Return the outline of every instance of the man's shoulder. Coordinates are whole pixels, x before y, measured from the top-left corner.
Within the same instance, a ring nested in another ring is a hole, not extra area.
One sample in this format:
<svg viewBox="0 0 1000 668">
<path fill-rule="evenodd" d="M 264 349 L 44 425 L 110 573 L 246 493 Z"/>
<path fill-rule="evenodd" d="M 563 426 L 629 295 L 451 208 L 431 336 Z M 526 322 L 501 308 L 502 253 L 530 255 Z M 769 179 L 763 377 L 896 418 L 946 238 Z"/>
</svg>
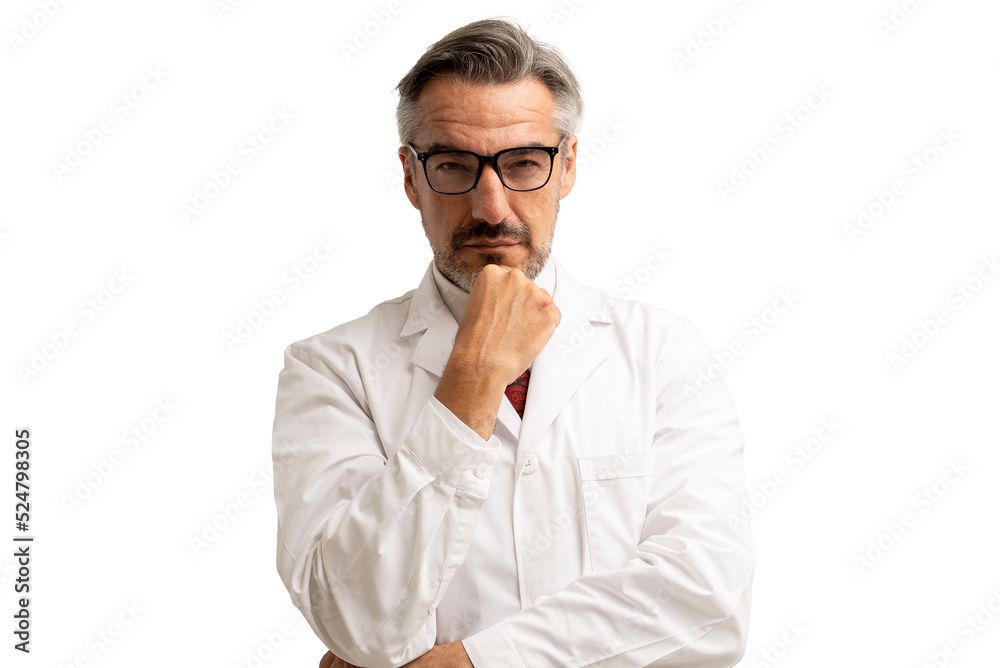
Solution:
<svg viewBox="0 0 1000 668">
<path fill-rule="evenodd" d="M 564 272 L 560 286 L 566 285 L 573 294 L 576 302 L 582 304 L 584 317 L 592 323 L 607 323 L 622 335 L 648 341 L 654 339 L 665 345 L 682 343 L 697 344 L 702 338 L 700 332 L 688 318 L 668 309 L 632 297 L 612 294 L 602 289 L 576 281 Z"/>
<path fill-rule="evenodd" d="M 609 373 L 619 369 L 627 378 L 641 383 L 644 378 L 654 384 L 664 396 L 675 394 L 679 396 L 695 383 L 702 370 L 711 368 L 716 355 L 698 328 L 686 317 L 654 304 L 621 295 L 613 295 L 601 289 L 573 281 L 570 293 L 575 293 L 572 302 L 583 307 L 577 309 L 578 317 L 563 318 L 555 336 L 555 350 L 561 361 L 575 361 L 583 351 L 599 356 L 610 354 Z M 562 281 L 556 291 L 568 283 Z"/>
<path fill-rule="evenodd" d="M 376 340 L 389 338 L 396 340 L 407 319 L 416 288 L 397 297 L 383 301 L 372 308 L 367 314 L 335 326 L 330 329 L 294 342 L 288 347 L 292 353 L 298 355 L 303 353 L 322 358 L 328 358 L 333 354 L 342 354 L 348 351 L 355 351 L 358 346 L 370 347 Z"/>
<path fill-rule="evenodd" d="M 616 299 L 616 324 L 635 345 L 639 349 L 661 361 L 668 359 L 705 359 L 710 353 L 706 340 L 697 327 L 686 317 L 669 310 L 642 301 L 631 299 Z"/>
</svg>

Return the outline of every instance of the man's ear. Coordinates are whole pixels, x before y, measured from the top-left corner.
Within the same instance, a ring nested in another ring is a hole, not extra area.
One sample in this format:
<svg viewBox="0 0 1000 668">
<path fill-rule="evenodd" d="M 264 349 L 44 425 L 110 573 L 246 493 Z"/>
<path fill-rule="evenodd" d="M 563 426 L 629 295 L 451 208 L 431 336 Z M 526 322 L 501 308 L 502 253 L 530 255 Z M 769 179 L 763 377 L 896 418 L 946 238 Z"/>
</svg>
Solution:
<svg viewBox="0 0 1000 668">
<path fill-rule="evenodd" d="M 404 173 L 404 188 L 406 195 L 413 207 L 419 209 L 419 199 L 416 186 L 413 180 L 413 174 L 415 170 L 411 170 L 410 165 L 410 160 L 416 160 L 409 148 L 405 146 L 401 146 L 398 151 L 398 156 L 400 159 Z"/>
<path fill-rule="evenodd" d="M 561 189 L 559 195 L 560 199 L 565 198 L 571 191 L 575 183 L 577 160 L 578 139 L 576 135 L 572 135 L 566 139 L 560 151 L 556 156 L 562 166 L 563 173 Z"/>
</svg>

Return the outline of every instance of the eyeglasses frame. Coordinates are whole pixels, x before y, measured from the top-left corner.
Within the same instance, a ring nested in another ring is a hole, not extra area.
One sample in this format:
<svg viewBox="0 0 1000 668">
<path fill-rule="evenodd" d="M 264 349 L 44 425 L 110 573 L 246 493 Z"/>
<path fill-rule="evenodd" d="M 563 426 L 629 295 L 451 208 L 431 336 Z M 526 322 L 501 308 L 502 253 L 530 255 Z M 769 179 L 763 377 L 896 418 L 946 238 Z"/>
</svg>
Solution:
<svg viewBox="0 0 1000 668">
<path fill-rule="evenodd" d="M 504 187 L 515 192 L 531 192 L 545 187 L 551 179 L 555 158 L 566 139 L 564 136 L 556 146 L 521 146 L 504 149 L 490 156 L 484 156 L 474 152 L 465 150 L 447 149 L 432 151 L 418 152 L 412 144 L 405 144 L 423 166 L 425 178 L 431 189 L 440 194 L 451 195 L 461 195 L 472 191 L 477 186 L 482 174 L 484 166 L 487 162 L 491 163 L 493 168 Z M 520 189 L 514 188 L 507 184 L 496 161 L 500 156 L 506 153 L 526 149 L 534 149 L 546 151 L 550 157 L 550 169 L 546 180 L 538 187 L 526 189 Z M 473 185 L 465 191 L 453 193 L 438 190 L 430 183 L 430 179 L 427 173 L 427 159 L 441 153 L 456 153 L 473 155 L 479 162 Z"/>
</svg>

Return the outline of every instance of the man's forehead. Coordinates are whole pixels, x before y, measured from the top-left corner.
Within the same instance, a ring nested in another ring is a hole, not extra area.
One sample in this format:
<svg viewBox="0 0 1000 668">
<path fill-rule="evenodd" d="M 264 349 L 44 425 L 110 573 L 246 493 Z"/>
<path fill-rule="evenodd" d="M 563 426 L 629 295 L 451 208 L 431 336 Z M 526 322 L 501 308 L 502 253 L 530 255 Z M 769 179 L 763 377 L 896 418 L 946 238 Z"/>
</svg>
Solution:
<svg viewBox="0 0 1000 668">
<path fill-rule="evenodd" d="M 434 142 L 438 147 L 459 148 L 457 144 L 475 140 L 501 140 L 512 137 L 524 138 L 525 146 L 531 143 L 544 144 L 556 134 L 554 123 L 555 102 L 551 93 L 540 80 L 530 79 L 500 85 L 463 83 L 452 79 L 436 79 L 427 85 L 419 98 L 420 134 L 425 142 Z"/>
</svg>

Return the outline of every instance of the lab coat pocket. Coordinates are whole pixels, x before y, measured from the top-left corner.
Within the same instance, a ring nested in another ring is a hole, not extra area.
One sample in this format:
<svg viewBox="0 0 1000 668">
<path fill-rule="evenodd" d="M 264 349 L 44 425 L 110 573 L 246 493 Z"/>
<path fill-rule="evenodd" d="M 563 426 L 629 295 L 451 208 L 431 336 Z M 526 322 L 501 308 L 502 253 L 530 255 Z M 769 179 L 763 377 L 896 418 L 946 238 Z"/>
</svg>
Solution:
<svg viewBox="0 0 1000 668">
<path fill-rule="evenodd" d="M 593 572 L 602 571 L 623 566 L 635 555 L 643 524 L 652 475 L 652 453 L 618 453 L 577 458 L 585 512 L 587 540 Z"/>
</svg>

